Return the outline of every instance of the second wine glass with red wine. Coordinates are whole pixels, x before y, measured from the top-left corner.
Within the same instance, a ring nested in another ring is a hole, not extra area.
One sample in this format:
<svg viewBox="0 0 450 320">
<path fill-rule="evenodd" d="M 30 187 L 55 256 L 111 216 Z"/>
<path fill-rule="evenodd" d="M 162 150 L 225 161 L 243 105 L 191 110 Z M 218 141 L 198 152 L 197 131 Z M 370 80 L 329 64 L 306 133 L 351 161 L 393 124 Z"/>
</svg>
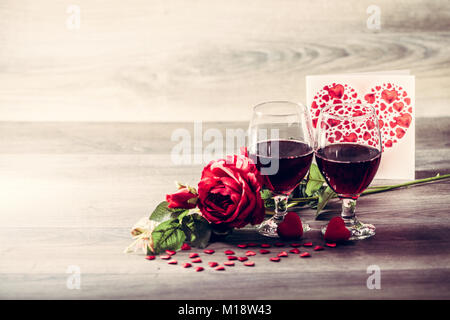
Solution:
<svg viewBox="0 0 450 320">
<path fill-rule="evenodd" d="M 342 210 L 341 215 L 351 235 L 350 240 L 358 240 L 370 237 L 376 233 L 374 225 L 361 223 L 355 216 L 356 201 L 362 192 L 367 188 L 374 178 L 380 164 L 382 151 L 382 144 L 378 118 L 374 108 L 361 104 L 335 104 L 327 107 L 321 111 L 317 125 L 317 133 L 315 157 L 318 167 L 329 186 L 342 200 Z M 321 232 L 326 232 L 324 227 Z"/>
<path fill-rule="evenodd" d="M 303 179 L 309 170 L 313 157 L 314 151 L 312 127 L 307 109 L 302 105 L 286 101 L 275 101 L 262 103 L 254 107 L 253 114 L 249 129 L 249 144 L 248 148 L 249 156 L 255 163 L 264 178 L 264 185 L 274 193 L 275 215 L 261 224 L 259 228 L 259 233 L 271 237 L 278 237 L 277 230 L 278 224 L 282 222 L 287 210 L 287 201 L 289 195 Z M 304 225 L 304 229 L 308 229 L 308 225 Z"/>
</svg>

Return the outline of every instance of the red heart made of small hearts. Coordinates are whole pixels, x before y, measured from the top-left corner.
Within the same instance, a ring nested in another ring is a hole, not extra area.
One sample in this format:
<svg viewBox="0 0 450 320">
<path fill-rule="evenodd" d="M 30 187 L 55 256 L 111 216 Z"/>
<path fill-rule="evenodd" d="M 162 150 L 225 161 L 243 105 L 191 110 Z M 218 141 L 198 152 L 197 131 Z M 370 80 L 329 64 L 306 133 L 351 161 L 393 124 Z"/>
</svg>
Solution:
<svg viewBox="0 0 450 320">
<path fill-rule="evenodd" d="M 331 219 L 327 226 L 326 231 L 324 235 L 324 238 L 328 241 L 334 242 L 338 242 L 345 241 L 349 239 L 351 235 L 350 231 L 346 228 L 344 220 L 340 217 L 336 217 Z"/>
<path fill-rule="evenodd" d="M 302 237 L 303 233 L 303 228 L 302 223 L 298 215 L 294 212 L 288 212 L 285 216 L 283 221 L 278 225 L 277 232 L 280 237 L 284 239 L 294 239 Z"/>
<path fill-rule="evenodd" d="M 370 89 L 368 93 L 364 95 L 364 102 L 359 97 L 358 92 L 350 86 L 346 84 L 333 83 L 324 87 L 316 93 L 310 108 L 313 126 L 317 127 L 318 118 L 322 109 L 331 104 L 336 104 L 336 112 L 341 115 L 349 115 L 352 111 L 354 116 L 360 115 L 357 110 L 347 110 L 340 105 L 345 103 L 360 104 L 364 103 L 375 108 L 379 121 L 379 125 L 383 141 L 383 146 L 387 148 L 391 147 L 404 137 L 413 120 L 413 107 L 411 104 L 411 99 L 406 91 L 401 86 L 391 83 L 385 83 Z M 331 129 L 328 139 L 332 142 L 356 142 L 360 139 L 375 147 L 379 143 L 377 138 L 368 131 L 364 131 L 364 129 L 372 130 L 375 126 L 375 122 L 369 119 L 366 123 L 359 127 L 353 127 L 342 125 L 338 122 L 330 118 L 328 124 Z"/>
</svg>

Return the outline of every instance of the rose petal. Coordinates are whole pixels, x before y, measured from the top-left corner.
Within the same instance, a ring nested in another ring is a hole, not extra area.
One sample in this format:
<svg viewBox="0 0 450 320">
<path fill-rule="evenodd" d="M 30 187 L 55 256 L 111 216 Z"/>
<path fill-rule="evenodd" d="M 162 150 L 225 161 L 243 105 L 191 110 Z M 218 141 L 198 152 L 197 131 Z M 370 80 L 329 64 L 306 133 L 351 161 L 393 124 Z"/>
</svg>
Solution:
<svg viewBox="0 0 450 320">
<path fill-rule="evenodd" d="M 288 253 L 284 251 L 281 252 L 276 256 L 281 257 L 288 257 Z"/>
<path fill-rule="evenodd" d="M 308 247 L 314 246 L 313 245 L 313 243 L 311 242 L 307 242 L 309 243 L 304 243 L 303 246 Z"/>
<path fill-rule="evenodd" d="M 195 270 L 196 272 L 200 272 L 204 270 L 204 268 L 202 267 L 196 267 Z"/>
<path fill-rule="evenodd" d="M 154 260 L 155 258 L 155 256 L 151 255 L 147 255 L 145 258 L 145 259 L 150 260 Z"/>
<path fill-rule="evenodd" d="M 288 252 L 295 254 L 299 254 L 300 252 L 300 250 L 296 248 L 292 249 Z"/>
<path fill-rule="evenodd" d="M 208 264 L 210 267 L 214 267 L 218 266 L 218 263 L 216 262 L 208 262 Z"/>
<path fill-rule="evenodd" d="M 319 245 L 318 245 L 314 247 L 314 251 L 319 251 L 324 250 L 324 247 Z"/>
<path fill-rule="evenodd" d="M 245 255 L 248 256 L 255 256 L 256 254 L 256 252 L 252 251 L 250 251 L 250 250 L 246 252 Z"/>
<path fill-rule="evenodd" d="M 270 253 L 270 250 L 265 249 L 261 249 L 258 251 L 262 254 L 266 254 Z"/>
<path fill-rule="evenodd" d="M 227 250 L 223 252 L 226 254 L 224 255 L 234 255 L 235 253 L 235 252 L 231 250 Z"/>
<path fill-rule="evenodd" d="M 192 267 L 192 264 L 188 263 L 184 263 L 182 266 L 185 268 L 189 268 Z"/>
<path fill-rule="evenodd" d="M 199 257 L 198 253 L 190 253 L 189 256 L 189 258 L 194 258 Z"/>
<path fill-rule="evenodd" d="M 238 260 L 242 262 L 245 261 L 249 260 L 248 259 L 247 257 L 238 257 Z"/>
<path fill-rule="evenodd" d="M 212 254 L 215 253 L 215 250 L 210 249 L 206 249 L 205 248 L 204 253 L 208 254 Z"/>
<path fill-rule="evenodd" d="M 244 262 L 244 265 L 250 267 L 256 266 L 254 265 L 256 264 L 252 261 L 248 261 Z"/>
<path fill-rule="evenodd" d="M 228 261 L 223 263 L 225 266 L 234 266 L 235 264 L 235 263 L 231 261 Z"/>
</svg>

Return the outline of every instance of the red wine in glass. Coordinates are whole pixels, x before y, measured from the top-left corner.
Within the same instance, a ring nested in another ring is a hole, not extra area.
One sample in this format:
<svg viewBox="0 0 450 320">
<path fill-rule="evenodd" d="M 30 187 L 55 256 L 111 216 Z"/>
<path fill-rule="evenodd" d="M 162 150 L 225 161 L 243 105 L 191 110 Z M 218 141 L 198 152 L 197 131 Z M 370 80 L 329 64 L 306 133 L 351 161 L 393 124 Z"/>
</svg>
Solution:
<svg viewBox="0 0 450 320">
<path fill-rule="evenodd" d="M 348 143 L 339 143 L 326 146 L 316 151 L 316 161 L 320 170 L 325 177 L 330 187 L 342 198 L 348 198 L 357 199 L 359 195 L 367 188 L 373 179 L 378 169 L 381 158 L 381 152 L 376 148 L 370 146 Z"/>
<path fill-rule="evenodd" d="M 265 181 L 266 187 L 276 194 L 280 194 L 289 195 L 296 186 L 297 186 L 307 173 L 311 164 L 313 156 L 313 150 L 308 144 L 294 140 L 269 140 L 259 142 L 255 148 L 256 154 L 250 154 L 250 156 L 260 170 L 265 167 L 273 165 L 274 161 L 278 162 L 278 168 L 277 172 L 273 174 L 265 175 Z"/>
</svg>

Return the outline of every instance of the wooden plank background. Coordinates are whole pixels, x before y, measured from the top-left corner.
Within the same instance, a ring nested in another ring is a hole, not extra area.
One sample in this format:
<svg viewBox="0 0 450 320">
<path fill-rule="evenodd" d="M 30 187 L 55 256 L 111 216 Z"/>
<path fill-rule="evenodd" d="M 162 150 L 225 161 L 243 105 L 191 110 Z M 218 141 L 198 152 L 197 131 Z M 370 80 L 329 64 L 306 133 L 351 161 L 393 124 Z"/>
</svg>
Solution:
<svg viewBox="0 0 450 320">
<path fill-rule="evenodd" d="M 0 121 L 189 121 L 195 119 L 214 121 L 248 121 L 251 107 L 260 101 L 278 99 L 305 101 L 305 76 L 311 74 L 408 69 L 417 77 L 416 95 L 418 117 L 450 116 L 450 2 L 446 0 L 427 1 L 423 0 L 336 1 L 264 0 L 253 1 L 184 0 L 61 0 L 2 0 L 0 4 Z M 369 30 L 365 24 L 369 16 L 365 11 L 373 3 L 381 8 L 381 30 Z M 71 3 L 80 7 L 80 28 L 72 31 L 66 25 L 70 15 L 66 10 Z"/>
</svg>

